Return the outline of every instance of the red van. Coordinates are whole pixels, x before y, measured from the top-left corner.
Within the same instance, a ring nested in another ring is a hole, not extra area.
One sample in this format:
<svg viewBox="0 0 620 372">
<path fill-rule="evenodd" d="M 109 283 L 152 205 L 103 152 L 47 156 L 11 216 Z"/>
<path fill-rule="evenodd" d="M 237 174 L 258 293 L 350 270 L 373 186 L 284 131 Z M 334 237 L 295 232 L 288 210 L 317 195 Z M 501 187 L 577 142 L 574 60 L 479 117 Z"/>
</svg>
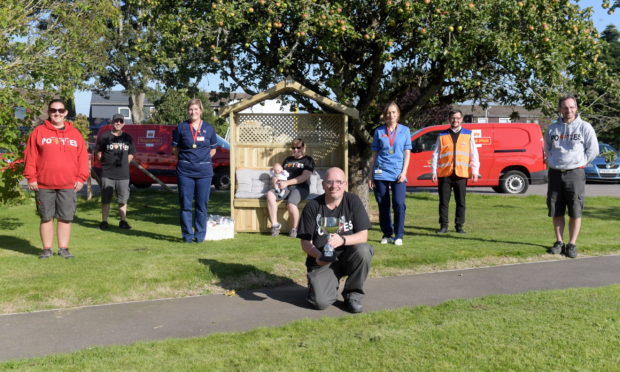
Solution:
<svg viewBox="0 0 620 372">
<path fill-rule="evenodd" d="M 480 177 L 477 183 L 468 180 L 468 187 L 484 186 L 493 188 L 496 192 L 516 194 L 525 193 L 528 188 L 529 184 L 543 184 L 547 182 L 547 172 L 544 156 L 542 131 L 539 125 L 534 123 L 479 123 L 475 124 L 463 124 L 463 127 L 472 131 L 478 150 L 480 161 Z M 419 187 L 429 187 L 436 186 L 432 181 L 431 158 L 439 132 L 448 129 L 450 125 L 439 125 L 422 128 L 412 134 L 412 148 L 409 168 L 407 174 L 408 181 L 406 186 Z"/>
<path fill-rule="evenodd" d="M 134 159 L 142 166 L 165 183 L 177 184 L 176 169 L 177 157 L 172 154 L 171 137 L 176 126 L 168 125 L 144 124 L 126 124 L 122 130 L 132 137 L 136 152 Z M 229 168 L 230 159 L 228 142 L 218 136 L 218 146 L 216 154 L 212 159 L 214 171 L 213 184 L 217 189 L 228 189 L 230 185 Z M 130 180 L 133 185 L 139 188 L 149 187 L 155 182 L 136 167 L 130 166 Z M 95 156 L 92 165 L 99 175 L 101 171 L 101 164 Z M 105 125 L 99 129 L 97 136 L 111 130 L 112 125 Z"/>
</svg>

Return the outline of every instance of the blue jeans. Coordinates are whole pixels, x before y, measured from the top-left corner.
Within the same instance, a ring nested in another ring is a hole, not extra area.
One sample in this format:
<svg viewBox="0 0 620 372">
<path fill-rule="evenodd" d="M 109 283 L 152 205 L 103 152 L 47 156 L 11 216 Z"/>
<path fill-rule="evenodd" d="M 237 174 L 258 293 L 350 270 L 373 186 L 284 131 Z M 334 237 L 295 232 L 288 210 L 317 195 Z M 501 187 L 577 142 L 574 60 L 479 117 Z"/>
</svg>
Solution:
<svg viewBox="0 0 620 372">
<path fill-rule="evenodd" d="M 395 233 L 395 239 L 402 239 L 404 235 L 404 226 L 406 206 L 405 204 L 406 192 L 406 182 L 374 180 L 375 188 L 374 193 L 379 209 L 379 215 L 380 227 L 384 237 L 391 237 Z M 393 209 L 394 217 L 394 223 L 392 226 L 391 209 Z M 392 192 L 392 198 L 390 201 L 390 188 Z"/>
<path fill-rule="evenodd" d="M 193 241 L 202 242 L 206 234 L 206 225 L 208 213 L 208 204 L 211 186 L 212 177 L 203 177 L 197 178 L 177 175 L 178 182 L 179 198 L 181 210 L 180 211 L 180 220 L 183 240 L 187 242 Z M 194 219 L 193 212 L 194 204 L 196 210 Z"/>
</svg>

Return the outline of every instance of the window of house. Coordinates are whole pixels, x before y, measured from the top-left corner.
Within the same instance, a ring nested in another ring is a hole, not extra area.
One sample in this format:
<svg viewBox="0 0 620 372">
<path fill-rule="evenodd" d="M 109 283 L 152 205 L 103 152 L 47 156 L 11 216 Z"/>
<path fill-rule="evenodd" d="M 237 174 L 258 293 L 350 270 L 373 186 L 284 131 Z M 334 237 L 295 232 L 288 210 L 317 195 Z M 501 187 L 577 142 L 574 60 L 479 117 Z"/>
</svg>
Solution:
<svg viewBox="0 0 620 372">
<path fill-rule="evenodd" d="M 500 117 L 499 119 L 499 123 L 510 123 L 511 121 L 510 117 Z"/>
<path fill-rule="evenodd" d="M 127 107 L 119 107 L 118 109 L 118 113 L 122 115 L 126 119 L 131 119 L 131 112 L 129 108 Z"/>
<path fill-rule="evenodd" d="M 478 119 L 477 117 L 477 122 L 480 123 L 488 123 L 488 118 L 486 117 L 479 117 Z"/>
</svg>

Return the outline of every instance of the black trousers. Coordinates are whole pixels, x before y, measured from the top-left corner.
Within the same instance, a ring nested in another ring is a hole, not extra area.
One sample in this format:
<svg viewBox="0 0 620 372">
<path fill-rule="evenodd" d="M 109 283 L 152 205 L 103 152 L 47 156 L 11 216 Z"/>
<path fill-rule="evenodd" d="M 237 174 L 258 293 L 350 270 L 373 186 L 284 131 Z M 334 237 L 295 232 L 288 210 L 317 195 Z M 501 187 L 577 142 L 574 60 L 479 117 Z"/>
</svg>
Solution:
<svg viewBox="0 0 620 372">
<path fill-rule="evenodd" d="M 455 226 L 461 226 L 465 223 L 466 200 L 466 192 L 467 178 L 464 178 L 453 175 L 448 177 L 439 177 L 438 180 L 439 206 L 439 224 L 442 226 L 448 226 L 448 222 L 449 206 L 452 190 L 454 191 L 456 205 Z"/>
</svg>

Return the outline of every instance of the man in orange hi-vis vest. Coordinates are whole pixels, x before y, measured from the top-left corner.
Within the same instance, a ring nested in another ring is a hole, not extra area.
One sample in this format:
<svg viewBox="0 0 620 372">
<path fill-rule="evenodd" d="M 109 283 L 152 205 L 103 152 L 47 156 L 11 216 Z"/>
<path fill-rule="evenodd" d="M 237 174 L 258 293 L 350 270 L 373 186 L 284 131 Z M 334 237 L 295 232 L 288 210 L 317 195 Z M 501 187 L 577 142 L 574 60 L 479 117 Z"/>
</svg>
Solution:
<svg viewBox="0 0 620 372">
<path fill-rule="evenodd" d="M 454 190 L 456 204 L 455 227 L 457 233 L 465 233 L 463 227 L 465 220 L 466 198 L 466 187 L 468 178 L 472 178 L 473 182 L 477 182 L 479 175 L 479 158 L 472 131 L 461 127 L 463 116 L 462 111 L 454 110 L 449 113 L 450 128 L 439 133 L 432 157 L 432 183 L 438 183 L 439 203 L 439 218 L 440 228 L 437 233 L 447 233 L 448 227 L 448 220 L 449 204 L 452 190 Z"/>
</svg>

